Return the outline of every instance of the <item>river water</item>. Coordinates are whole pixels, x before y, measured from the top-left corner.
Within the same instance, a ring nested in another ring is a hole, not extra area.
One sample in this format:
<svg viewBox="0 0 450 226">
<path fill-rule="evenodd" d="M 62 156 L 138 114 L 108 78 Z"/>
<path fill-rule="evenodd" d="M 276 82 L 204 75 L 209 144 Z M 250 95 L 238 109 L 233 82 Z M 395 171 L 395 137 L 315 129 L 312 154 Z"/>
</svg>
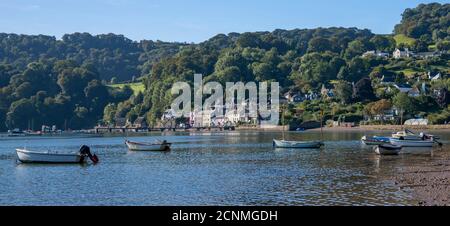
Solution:
<svg viewBox="0 0 450 226">
<path fill-rule="evenodd" d="M 433 157 L 430 153 L 411 154 L 389 157 L 379 157 L 369 148 L 363 146 L 360 142 L 361 132 L 353 132 L 325 133 L 326 146 L 322 149 L 308 150 L 272 149 L 272 139 L 281 137 L 281 133 L 257 132 L 218 132 L 216 133 L 185 133 L 161 134 L 155 134 L 129 138 L 135 141 L 151 141 L 153 137 L 165 139 L 173 143 L 173 150 L 167 153 L 147 152 L 129 152 L 125 146 L 123 137 L 44 137 L 0 138 L 0 205 L 188 205 L 359 205 L 413 205 L 417 203 L 408 190 L 401 190 L 388 178 L 395 174 L 399 168 L 415 161 L 426 161 Z M 88 145 L 100 158 L 100 164 L 64 165 L 22 164 L 17 162 L 15 148 L 26 148 L 32 150 L 57 150 L 61 152 L 77 151 L 82 144 Z M 289 139 L 304 140 L 313 140 L 319 138 L 320 134 L 316 132 L 286 134 Z M 440 134 L 444 138 L 450 138 L 448 134 Z"/>
</svg>

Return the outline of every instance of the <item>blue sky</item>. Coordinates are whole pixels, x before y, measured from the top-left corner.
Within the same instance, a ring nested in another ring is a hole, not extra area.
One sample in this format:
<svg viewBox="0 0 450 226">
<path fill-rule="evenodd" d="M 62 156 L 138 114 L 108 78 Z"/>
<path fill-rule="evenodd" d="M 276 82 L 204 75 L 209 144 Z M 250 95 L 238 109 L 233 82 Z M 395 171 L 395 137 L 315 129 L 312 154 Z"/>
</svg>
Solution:
<svg viewBox="0 0 450 226">
<path fill-rule="evenodd" d="M 134 40 L 146 39 L 172 41 L 200 42 L 220 33 L 255 31 L 271 31 L 278 28 L 285 29 L 325 27 L 335 26 L 367 28 L 376 33 L 391 33 L 395 24 L 399 22 L 404 9 L 414 7 L 421 3 L 437 2 L 446 3 L 450 1 L 406 0 L 276 0 L 0 0 L 0 32 L 27 34 L 41 34 L 52 35 L 60 38 L 64 33 L 83 32 L 89 32 L 93 34 L 112 33 L 122 34 Z"/>
</svg>

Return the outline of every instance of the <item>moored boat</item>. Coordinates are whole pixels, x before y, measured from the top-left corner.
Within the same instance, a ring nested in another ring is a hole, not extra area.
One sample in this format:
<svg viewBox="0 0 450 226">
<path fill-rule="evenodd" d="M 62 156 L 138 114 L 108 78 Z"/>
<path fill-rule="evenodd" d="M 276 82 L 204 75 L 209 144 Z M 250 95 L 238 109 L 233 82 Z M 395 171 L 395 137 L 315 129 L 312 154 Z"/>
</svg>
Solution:
<svg viewBox="0 0 450 226">
<path fill-rule="evenodd" d="M 366 144 L 364 145 L 370 145 L 368 146 L 374 145 L 378 145 L 385 144 L 390 142 L 389 138 L 384 137 L 372 136 L 374 137 L 367 136 L 363 136 L 361 139 L 362 143 Z"/>
<path fill-rule="evenodd" d="M 32 151 L 24 149 L 16 149 L 16 153 L 19 161 L 23 163 L 85 163 L 88 157 L 95 163 L 99 162 L 98 161 L 98 157 L 94 154 L 93 156 L 90 151 L 90 148 L 86 146 L 82 146 L 78 153 L 61 153 L 46 151 L 48 152 L 42 152 Z"/>
<path fill-rule="evenodd" d="M 433 146 L 436 142 L 435 143 L 434 139 L 422 140 L 404 140 L 392 138 L 391 137 L 390 142 L 391 144 L 403 147 L 433 147 Z"/>
<path fill-rule="evenodd" d="M 421 140 L 421 138 L 417 135 L 409 130 L 403 130 L 405 131 L 400 131 L 392 134 L 392 138 L 398 139 L 409 140 Z"/>
<path fill-rule="evenodd" d="M 42 136 L 42 132 L 38 131 L 24 131 L 25 136 Z"/>
<path fill-rule="evenodd" d="M 402 148 L 401 146 L 386 144 L 381 144 L 383 145 L 378 145 L 374 147 L 375 152 L 379 155 L 398 155 L 400 152 Z"/>
<path fill-rule="evenodd" d="M 14 137 L 25 136 L 26 134 L 22 131 L 19 129 L 14 129 L 12 130 L 8 130 L 8 136 L 10 137 Z"/>
<path fill-rule="evenodd" d="M 418 134 L 415 133 L 410 130 L 406 129 L 404 131 L 400 131 L 392 134 L 392 138 L 396 139 L 405 140 L 418 140 L 429 139 L 433 138 L 434 140 L 438 140 L 439 138 L 439 137 L 429 134 L 422 133 Z"/>
<path fill-rule="evenodd" d="M 165 140 L 163 141 L 153 143 L 135 142 L 131 142 L 133 141 L 126 140 L 125 143 L 130 151 L 170 151 L 171 143 L 169 143 L 166 141 Z"/>
<path fill-rule="evenodd" d="M 304 148 L 302 149 L 313 148 L 319 148 L 323 146 L 324 145 L 323 142 L 319 141 L 294 141 L 276 140 L 274 138 L 273 142 L 273 146 L 276 148 L 294 148 L 299 149 Z"/>
</svg>

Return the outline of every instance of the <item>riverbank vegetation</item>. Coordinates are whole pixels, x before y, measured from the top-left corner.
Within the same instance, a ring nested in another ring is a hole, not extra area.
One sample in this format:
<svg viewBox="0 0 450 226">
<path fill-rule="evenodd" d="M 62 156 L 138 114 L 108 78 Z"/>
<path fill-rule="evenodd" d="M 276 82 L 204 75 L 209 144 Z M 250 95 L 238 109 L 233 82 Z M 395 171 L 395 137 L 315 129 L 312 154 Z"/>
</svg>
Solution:
<svg viewBox="0 0 450 226">
<path fill-rule="evenodd" d="M 169 93 L 173 83 L 181 81 L 193 82 L 194 73 L 202 73 L 206 81 L 230 82 L 275 81 L 280 82 L 282 94 L 293 93 L 302 97 L 300 101 L 290 101 L 285 123 L 299 123 L 319 119 L 323 110 L 324 120 L 354 122 L 365 120 L 388 122 L 383 116 L 393 108 L 406 118 L 421 117 L 428 118 L 433 123 L 444 123 L 450 121 L 448 108 L 450 83 L 449 34 L 450 20 L 448 16 L 450 4 L 423 4 L 404 12 L 401 23 L 396 26 L 392 35 L 377 35 L 366 29 L 350 28 L 325 28 L 284 30 L 278 29 L 271 32 L 255 32 L 219 34 L 204 42 L 196 44 L 156 42 L 148 41 L 134 42 L 120 35 L 113 34 L 92 36 L 86 33 L 77 33 L 63 36 L 61 41 L 49 36 L 33 36 L 9 34 L 0 34 L 0 118 L 7 123 L 0 128 L 26 128 L 32 118 L 36 126 L 41 123 L 55 124 L 62 128 L 84 128 L 92 126 L 101 121 L 106 124 L 113 124 L 117 118 L 124 118 L 131 122 L 138 118 L 144 117 L 149 125 L 156 125 L 174 97 Z M 407 48 L 417 53 L 428 53 L 417 57 L 408 56 L 393 57 L 392 53 L 398 48 L 403 51 Z M 411 88 L 407 93 L 397 86 L 406 84 Z M 124 85 L 123 82 L 134 82 L 139 78 L 141 82 Z M 372 119 L 380 116 L 384 119 Z"/>
</svg>

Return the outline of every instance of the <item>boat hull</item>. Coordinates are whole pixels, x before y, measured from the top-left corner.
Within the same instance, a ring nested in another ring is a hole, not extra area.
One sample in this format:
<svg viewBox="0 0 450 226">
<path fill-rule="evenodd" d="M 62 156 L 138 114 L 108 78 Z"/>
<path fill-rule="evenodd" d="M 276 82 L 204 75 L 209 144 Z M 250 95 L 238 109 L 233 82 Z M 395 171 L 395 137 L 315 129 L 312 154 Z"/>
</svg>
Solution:
<svg viewBox="0 0 450 226">
<path fill-rule="evenodd" d="M 390 143 L 394 145 L 405 147 L 434 147 L 432 146 L 436 143 L 434 141 L 430 140 L 404 140 L 394 139 L 390 139 Z"/>
<path fill-rule="evenodd" d="M 132 151 L 169 151 L 171 145 L 167 143 L 156 144 L 152 144 L 138 143 L 134 142 L 126 141 L 126 144 L 129 150 Z"/>
<path fill-rule="evenodd" d="M 86 157 L 79 154 L 63 154 L 55 153 L 35 152 L 22 149 L 16 149 L 16 153 L 18 158 L 20 162 L 27 163 L 78 163 L 82 163 L 86 161 Z"/>
<path fill-rule="evenodd" d="M 402 148 L 403 147 L 398 146 L 388 145 L 377 145 L 374 149 L 375 153 L 379 155 L 398 155 L 400 152 Z"/>
<path fill-rule="evenodd" d="M 318 141 L 301 142 L 293 141 L 274 140 L 273 139 L 273 144 L 275 148 L 289 148 L 302 149 L 315 148 L 319 148 L 323 146 L 323 143 Z"/>
</svg>

